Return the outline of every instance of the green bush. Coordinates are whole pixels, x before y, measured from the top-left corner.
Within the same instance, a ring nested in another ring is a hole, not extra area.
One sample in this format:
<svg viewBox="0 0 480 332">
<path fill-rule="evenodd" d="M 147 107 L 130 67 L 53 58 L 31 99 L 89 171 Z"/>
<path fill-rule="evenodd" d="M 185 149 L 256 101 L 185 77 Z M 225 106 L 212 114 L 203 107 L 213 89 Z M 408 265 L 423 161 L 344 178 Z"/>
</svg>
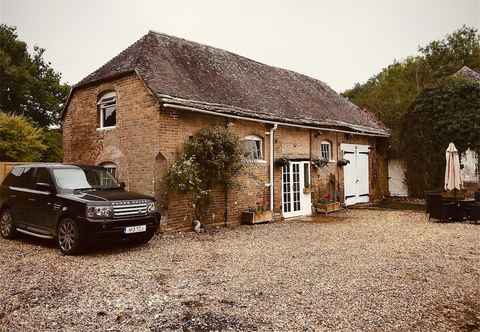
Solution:
<svg viewBox="0 0 480 332">
<path fill-rule="evenodd" d="M 0 161 L 39 161 L 48 147 L 44 143 L 43 130 L 34 126 L 25 118 L 21 116 L 10 115 L 0 112 Z"/>
<path fill-rule="evenodd" d="M 473 81 L 451 78 L 438 87 L 424 90 L 416 99 L 410 110 L 405 117 L 405 124 L 402 131 L 402 154 L 407 163 L 406 177 L 410 195 L 417 197 L 422 197 L 425 190 L 435 190 L 443 186 L 445 167 L 445 151 L 449 143 L 453 142 L 461 154 L 468 149 L 480 152 L 480 84 Z"/>
</svg>

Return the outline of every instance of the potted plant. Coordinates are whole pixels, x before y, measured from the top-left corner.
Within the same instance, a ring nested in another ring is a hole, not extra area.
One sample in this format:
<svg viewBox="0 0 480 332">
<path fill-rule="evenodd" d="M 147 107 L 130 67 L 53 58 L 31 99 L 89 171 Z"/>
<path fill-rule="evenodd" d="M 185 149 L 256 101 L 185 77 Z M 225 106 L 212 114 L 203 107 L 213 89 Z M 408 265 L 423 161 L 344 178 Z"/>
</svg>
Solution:
<svg viewBox="0 0 480 332">
<path fill-rule="evenodd" d="M 289 161 L 287 158 L 282 157 L 280 158 L 275 159 L 274 164 L 274 165 L 278 167 L 282 167 L 286 165 L 288 165 Z"/>
<path fill-rule="evenodd" d="M 327 166 L 329 161 L 328 160 L 324 158 L 322 158 L 318 159 L 312 160 L 313 166 L 317 168 L 318 169 L 322 168 Z"/>
<path fill-rule="evenodd" d="M 271 221 L 273 217 L 272 211 L 268 210 L 262 205 L 258 205 L 255 207 L 251 207 L 247 208 L 243 213 L 242 211 L 242 216 L 241 218 L 242 224 L 252 224 L 263 223 Z"/>
<path fill-rule="evenodd" d="M 328 214 L 328 213 L 340 210 L 341 207 L 340 202 L 336 201 L 336 200 L 331 198 L 329 194 L 325 194 L 325 195 L 316 201 L 314 205 L 315 209 L 315 212 L 320 213 Z"/>
<path fill-rule="evenodd" d="M 337 162 L 337 166 L 341 167 L 345 166 L 350 163 L 350 161 L 346 159 L 339 159 Z"/>
</svg>

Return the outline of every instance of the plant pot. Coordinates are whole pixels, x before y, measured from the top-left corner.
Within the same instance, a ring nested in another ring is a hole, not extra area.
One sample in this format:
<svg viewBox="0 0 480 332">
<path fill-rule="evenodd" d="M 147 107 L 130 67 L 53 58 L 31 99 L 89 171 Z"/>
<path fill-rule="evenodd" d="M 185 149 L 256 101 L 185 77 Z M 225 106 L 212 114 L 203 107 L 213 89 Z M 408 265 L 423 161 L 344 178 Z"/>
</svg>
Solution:
<svg viewBox="0 0 480 332">
<path fill-rule="evenodd" d="M 321 213 L 328 214 L 328 213 L 340 210 L 341 208 L 340 202 L 327 202 L 325 203 L 319 203 L 315 204 L 315 209 L 317 213 Z"/>
</svg>

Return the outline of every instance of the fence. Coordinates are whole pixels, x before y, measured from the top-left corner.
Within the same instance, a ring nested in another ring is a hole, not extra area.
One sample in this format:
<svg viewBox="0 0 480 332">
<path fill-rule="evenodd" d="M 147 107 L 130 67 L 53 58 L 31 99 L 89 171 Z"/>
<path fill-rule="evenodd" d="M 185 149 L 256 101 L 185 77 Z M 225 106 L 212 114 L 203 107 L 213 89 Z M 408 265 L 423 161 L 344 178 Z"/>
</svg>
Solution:
<svg viewBox="0 0 480 332">
<path fill-rule="evenodd" d="M 0 162 L 0 184 L 3 180 L 8 174 L 13 167 L 17 165 L 29 164 L 33 164 L 30 162 Z"/>
</svg>

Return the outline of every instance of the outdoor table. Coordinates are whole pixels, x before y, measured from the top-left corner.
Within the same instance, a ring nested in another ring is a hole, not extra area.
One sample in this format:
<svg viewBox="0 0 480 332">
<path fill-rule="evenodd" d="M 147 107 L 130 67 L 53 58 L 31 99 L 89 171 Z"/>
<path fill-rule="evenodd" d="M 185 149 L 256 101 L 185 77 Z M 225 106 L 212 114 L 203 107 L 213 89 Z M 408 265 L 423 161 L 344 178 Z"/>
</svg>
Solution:
<svg viewBox="0 0 480 332">
<path fill-rule="evenodd" d="M 457 221 L 470 220 L 475 221 L 480 220 L 480 202 L 474 199 L 466 199 L 463 197 L 459 198 L 443 196 L 442 192 L 432 192 L 425 192 L 426 202 L 426 210 L 430 218 L 431 218 L 443 221 Z"/>
<path fill-rule="evenodd" d="M 473 199 L 461 199 L 447 198 L 443 198 L 442 201 L 447 219 L 458 221 L 465 220 L 480 220 L 480 202 L 476 201 Z"/>
<path fill-rule="evenodd" d="M 473 199 L 467 199 L 459 201 L 459 207 L 462 213 L 463 219 L 472 220 L 480 220 L 480 202 L 477 201 Z"/>
</svg>

